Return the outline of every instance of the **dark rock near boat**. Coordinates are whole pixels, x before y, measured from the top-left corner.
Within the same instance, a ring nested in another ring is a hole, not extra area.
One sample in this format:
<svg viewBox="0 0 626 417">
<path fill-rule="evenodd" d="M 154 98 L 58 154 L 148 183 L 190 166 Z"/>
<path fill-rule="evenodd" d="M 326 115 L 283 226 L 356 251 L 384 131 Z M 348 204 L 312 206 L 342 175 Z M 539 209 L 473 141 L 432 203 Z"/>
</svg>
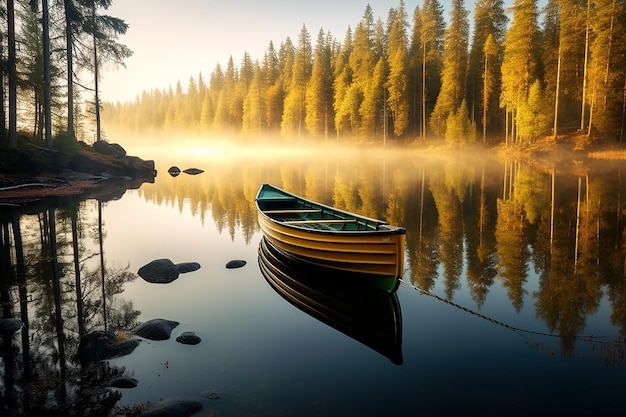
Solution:
<svg viewBox="0 0 626 417">
<path fill-rule="evenodd" d="M 179 322 L 158 318 L 147 321 L 135 328 L 134 333 L 137 335 L 150 340 L 166 340 L 170 338 L 172 330 L 179 325 Z"/>
<path fill-rule="evenodd" d="M 204 172 L 205 171 L 197 168 L 189 168 L 184 170 L 183 171 L 183 172 L 189 175 L 196 175 L 200 174 Z"/>
<path fill-rule="evenodd" d="M 231 260 L 224 266 L 228 269 L 231 269 L 240 268 L 246 265 L 246 261 L 242 260 Z"/>
<path fill-rule="evenodd" d="M 150 407 L 141 414 L 141 417 L 187 417 L 191 415 L 202 408 L 202 403 L 196 400 L 178 399 L 169 398 L 159 402 Z"/>
<path fill-rule="evenodd" d="M 164 259 L 151 260 L 151 262 L 141 267 L 138 271 L 139 276 L 148 282 L 162 284 L 170 283 L 179 278 L 179 274 L 191 272 L 200 269 L 200 264 L 196 262 L 187 262 L 175 264 L 169 259 Z"/>
<path fill-rule="evenodd" d="M 181 172 L 180 168 L 176 167 L 178 166 L 173 166 L 168 169 L 168 173 L 173 177 L 174 177 L 178 176 Z"/>
<path fill-rule="evenodd" d="M 114 333 L 107 331 L 93 331 L 83 336 L 80 341 L 77 354 L 79 361 L 83 364 L 94 362 L 127 355 L 131 353 L 141 342 L 137 339 L 119 339 Z"/>
<path fill-rule="evenodd" d="M 179 277 L 179 271 L 176 265 L 170 259 L 157 259 L 141 267 L 138 271 L 139 276 L 148 282 L 153 283 L 170 283 Z"/>
<path fill-rule="evenodd" d="M 175 265 L 177 271 L 181 274 L 195 271 L 199 269 L 200 269 L 201 265 L 199 263 L 195 262 L 187 262 L 183 263 L 180 263 Z"/>
<path fill-rule="evenodd" d="M 176 339 L 176 341 L 182 344 L 192 345 L 196 345 L 200 343 L 202 339 L 198 336 L 197 336 L 195 332 L 189 331 L 188 331 L 181 333 Z"/>
<path fill-rule="evenodd" d="M 110 384 L 111 387 L 120 388 L 135 388 L 138 384 L 138 380 L 134 378 L 128 377 L 119 377 L 121 378 L 116 378 L 111 381 Z"/>
<path fill-rule="evenodd" d="M 13 334 L 22 328 L 23 324 L 19 319 L 13 318 L 0 318 L 0 335 L 11 335 Z"/>
</svg>

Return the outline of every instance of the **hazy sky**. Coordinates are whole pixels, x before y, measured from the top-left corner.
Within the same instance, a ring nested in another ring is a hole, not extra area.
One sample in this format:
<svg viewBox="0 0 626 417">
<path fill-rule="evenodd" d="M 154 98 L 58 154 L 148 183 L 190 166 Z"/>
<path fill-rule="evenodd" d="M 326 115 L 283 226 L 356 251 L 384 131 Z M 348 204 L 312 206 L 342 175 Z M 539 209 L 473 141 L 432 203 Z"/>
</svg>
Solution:
<svg viewBox="0 0 626 417">
<path fill-rule="evenodd" d="M 133 99 L 144 90 L 172 87 L 180 80 L 185 89 L 190 76 L 196 77 L 201 72 L 206 82 L 218 63 L 225 67 L 231 54 L 236 65 L 240 65 L 244 51 L 248 51 L 253 60 L 261 59 L 271 40 L 276 48 L 289 36 L 296 45 L 302 25 L 306 25 L 314 45 L 320 28 L 330 32 L 338 40 L 342 42 L 348 26 L 354 28 L 361 19 L 368 3 L 372 7 L 375 19 L 386 21 L 389 9 L 400 5 L 400 0 L 167 0 L 114 0 L 113 5 L 106 13 L 124 19 L 129 25 L 129 31 L 118 40 L 133 50 L 134 55 L 126 61 L 126 68 L 108 69 L 102 73 L 101 88 L 103 99 L 109 101 L 125 101 Z M 410 23 L 416 5 L 423 0 L 405 0 L 405 6 Z M 440 0 L 447 11 L 451 0 Z M 474 5 L 472 0 L 467 0 L 466 7 L 471 9 Z"/>
</svg>

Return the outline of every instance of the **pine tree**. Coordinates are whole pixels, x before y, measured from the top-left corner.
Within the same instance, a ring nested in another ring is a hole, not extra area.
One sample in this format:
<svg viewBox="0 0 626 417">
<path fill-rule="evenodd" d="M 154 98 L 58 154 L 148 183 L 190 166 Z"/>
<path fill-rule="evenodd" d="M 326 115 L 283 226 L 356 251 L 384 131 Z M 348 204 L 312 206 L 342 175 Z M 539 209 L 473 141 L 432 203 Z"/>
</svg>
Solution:
<svg viewBox="0 0 626 417">
<path fill-rule="evenodd" d="M 387 85 L 388 94 L 387 99 L 393 122 L 393 131 L 396 137 L 399 137 L 405 133 L 409 124 L 409 111 L 408 78 L 406 74 L 408 66 L 408 42 L 406 30 L 407 26 L 407 18 L 404 6 L 404 2 L 401 0 L 398 8 L 390 10 L 388 25 L 388 58 L 389 75 Z"/>
<path fill-rule="evenodd" d="M 329 33 L 327 36 L 322 29 L 320 29 L 317 40 L 311 78 L 309 87 L 306 93 L 306 116 L 305 120 L 307 131 L 314 136 L 324 136 L 327 140 L 334 116 L 332 110 L 332 79 L 333 69 L 331 65 L 331 47 L 332 39 Z"/>
<path fill-rule="evenodd" d="M 445 124 L 449 116 L 455 113 L 457 109 L 465 98 L 465 83 L 467 71 L 469 32 L 468 12 L 463 6 L 463 0 L 453 0 L 450 15 L 450 26 L 446 29 L 444 39 L 443 71 L 441 77 L 441 89 L 434 108 L 430 118 L 430 127 L 435 135 L 443 135 L 446 131 Z"/>
<path fill-rule="evenodd" d="M 311 75 L 312 67 L 312 51 L 310 35 L 305 25 L 302 26 L 298 41 L 298 47 L 294 59 L 289 86 L 285 99 L 281 127 L 281 134 L 286 135 L 296 134 L 299 138 L 304 132 L 306 111 L 306 98 L 307 90 Z"/>
<path fill-rule="evenodd" d="M 501 115 L 499 111 L 499 95 L 501 83 L 502 48 L 508 20 L 504 11 L 503 0 L 477 0 L 475 6 L 473 14 L 473 33 L 468 65 L 467 91 L 468 105 L 472 119 L 477 121 L 482 128 L 483 138 L 486 138 L 487 130 L 498 131 L 501 127 Z M 489 89 L 485 95 L 485 86 Z M 485 84 L 487 74 L 488 85 Z"/>
<path fill-rule="evenodd" d="M 525 103 L 531 86 L 537 78 L 538 54 L 538 39 L 539 31 L 537 23 L 537 0 L 515 0 L 513 6 L 513 17 L 512 24 L 506 34 L 504 45 L 504 52 L 502 68 L 502 88 L 500 100 L 500 107 L 506 109 L 507 121 L 512 121 L 509 125 L 511 130 L 507 132 L 507 139 L 516 140 L 516 113 L 520 106 Z"/>
<path fill-rule="evenodd" d="M 421 123 L 422 129 L 421 136 L 424 140 L 426 134 L 427 116 L 433 111 L 441 86 L 441 72 L 443 57 L 443 41 L 445 29 L 445 22 L 443 16 L 443 8 L 437 0 L 424 0 L 420 15 L 421 27 L 420 37 L 422 58 L 421 103 Z"/>
<path fill-rule="evenodd" d="M 348 132 L 353 133 L 353 125 L 352 121 L 355 115 L 351 111 L 351 107 L 348 103 L 348 92 L 352 83 L 352 70 L 349 64 L 349 57 L 352 51 L 352 29 L 348 27 L 341 50 L 337 58 L 333 83 L 334 95 L 334 99 L 333 103 L 335 114 L 335 125 L 338 140 L 340 133 Z"/>
<path fill-rule="evenodd" d="M 529 93 L 528 98 L 519 108 L 517 114 L 518 135 L 522 139 L 527 140 L 529 144 L 540 135 L 549 129 L 551 117 L 551 108 L 550 103 L 545 100 L 545 95 L 540 81 L 536 80 L 531 87 Z"/>
</svg>

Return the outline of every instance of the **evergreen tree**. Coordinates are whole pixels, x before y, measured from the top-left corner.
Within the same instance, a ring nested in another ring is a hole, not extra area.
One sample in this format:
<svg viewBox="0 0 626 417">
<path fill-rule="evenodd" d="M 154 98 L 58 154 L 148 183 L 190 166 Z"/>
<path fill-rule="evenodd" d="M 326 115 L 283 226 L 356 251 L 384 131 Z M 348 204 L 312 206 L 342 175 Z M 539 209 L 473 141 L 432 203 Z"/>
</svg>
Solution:
<svg viewBox="0 0 626 417">
<path fill-rule="evenodd" d="M 307 89 L 311 75 L 312 67 L 312 51 L 310 35 L 305 25 L 303 25 L 299 37 L 297 50 L 294 59 L 294 63 L 292 68 L 291 79 L 285 100 L 281 125 L 281 133 L 284 135 L 296 134 L 299 138 L 304 131 L 305 121 Z"/>
<path fill-rule="evenodd" d="M 387 85 L 388 94 L 387 101 L 392 116 L 393 124 L 393 131 L 397 138 L 405 133 L 409 124 L 409 111 L 408 78 L 406 74 L 408 66 L 408 42 L 406 30 L 407 26 L 407 18 L 404 6 L 404 2 L 401 0 L 398 8 L 390 10 L 388 26 L 388 61 L 389 75 Z"/>
<path fill-rule="evenodd" d="M 243 103 L 243 109 L 242 132 L 248 135 L 258 135 L 261 133 L 264 126 L 264 111 L 263 88 L 263 78 L 260 65 L 257 61 L 254 66 L 253 77 Z"/>
<path fill-rule="evenodd" d="M 590 60 L 588 73 L 590 92 L 586 97 L 590 107 L 588 133 L 589 135 L 594 126 L 601 132 L 623 136 L 624 126 L 624 107 L 626 99 L 624 97 L 624 87 L 626 83 L 626 77 L 624 73 L 626 66 L 625 58 L 626 28 L 623 23 L 626 18 L 626 5 L 623 1 L 613 0 L 596 0 L 590 19 L 590 26 L 593 34 L 593 38 L 590 45 Z"/>
<path fill-rule="evenodd" d="M 551 117 L 551 108 L 550 103 L 545 100 L 545 95 L 540 81 L 536 80 L 531 87 L 529 92 L 528 99 L 518 108 L 517 116 L 518 134 L 521 139 L 527 140 L 529 144 L 540 135 L 549 129 Z"/>
<path fill-rule="evenodd" d="M 352 110 L 354 106 L 349 106 L 349 96 L 348 92 L 352 83 L 353 73 L 348 61 L 353 48 L 352 41 L 352 30 L 348 26 L 344 39 L 344 41 L 336 62 L 333 86 L 334 92 L 334 99 L 333 103 L 335 114 L 335 125 L 338 139 L 340 134 L 346 132 L 353 133 L 353 121 L 358 115 Z M 358 106 L 356 110 L 358 113 Z"/>
<path fill-rule="evenodd" d="M 421 51 L 422 46 L 421 37 L 421 29 L 422 25 L 421 18 L 421 11 L 419 5 L 414 8 L 411 38 L 409 48 L 408 79 L 410 106 L 410 118 L 412 122 L 412 128 L 417 132 L 422 132 L 421 121 L 421 107 L 422 103 L 421 99 L 422 77 L 422 61 L 423 57 Z"/>
<path fill-rule="evenodd" d="M 445 30 L 444 42 L 443 69 L 441 77 L 441 89 L 434 108 L 430 118 L 430 127 L 435 135 L 443 135 L 446 131 L 445 124 L 449 116 L 454 114 L 465 97 L 465 83 L 467 71 L 469 32 L 468 12 L 463 6 L 463 0 L 453 0 L 450 15 L 450 26 Z"/>
<path fill-rule="evenodd" d="M 431 113 L 434 108 L 441 86 L 441 80 L 440 76 L 441 72 L 443 57 L 443 43 L 445 28 L 445 22 L 443 16 L 443 8 L 437 0 L 424 0 L 420 15 L 421 27 L 420 37 L 422 58 L 421 103 L 421 124 L 422 128 L 421 137 L 425 139 L 426 133 L 427 116 Z"/>
<path fill-rule="evenodd" d="M 449 114 L 446 123 L 445 140 L 448 145 L 462 145 L 468 142 L 475 142 L 476 132 L 475 124 L 471 121 L 466 100 L 464 98 L 456 112 Z"/>
<path fill-rule="evenodd" d="M 516 125 L 516 113 L 520 106 L 525 103 L 531 86 L 537 78 L 538 54 L 538 39 L 539 31 L 537 23 L 537 0 L 515 0 L 513 6 L 513 17 L 512 24 L 506 34 L 504 45 L 504 52 L 502 68 L 502 87 L 500 101 L 500 107 L 506 109 L 507 121 L 511 121 L 507 130 L 507 143 L 509 138 L 517 140 Z"/>
<path fill-rule="evenodd" d="M 488 129 L 496 131 L 501 127 L 501 116 L 498 111 L 501 80 L 502 46 L 508 20 L 504 11 L 503 0 L 477 0 L 475 6 L 473 14 L 473 34 L 468 63 L 467 91 L 468 105 L 472 119 L 477 121 L 482 128 L 484 139 Z M 485 87 L 489 88 L 487 93 Z"/>
<path fill-rule="evenodd" d="M 362 19 L 357 26 L 354 32 L 354 37 L 351 52 L 349 56 L 349 63 L 352 74 L 352 83 L 351 88 L 356 90 L 351 94 L 355 97 L 359 97 L 359 102 L 352 105 L 358 108 L 358 126 L 355 126 L 359 135 L 366 136 L 373 134 L 376 115 L 376 109 L 369 106 L 364 107 L 363 104 L 368 99 L 367 95 L 370 91 L 369 86 L 374 69 L 378 58 L 375 54 L 375 29 L 373 13 L 371 6 L 367 5 Z M 371 104 L 372 98 L 369 98 Z"/>
<path fill-rule="evenodd" d="M 323 135 L 327 139 L 334 117 L 332 109 L 332 81 L 333 69 L 331 65 L 331 47 L 332 39 L 329 33 L 327 36 L 321 28 L 316 43 L 314 60 L 310 85 L 306 93 L 306 117 L 305 121 L 307 130 L 312 136 L 319 136 Z"/>
</svg>

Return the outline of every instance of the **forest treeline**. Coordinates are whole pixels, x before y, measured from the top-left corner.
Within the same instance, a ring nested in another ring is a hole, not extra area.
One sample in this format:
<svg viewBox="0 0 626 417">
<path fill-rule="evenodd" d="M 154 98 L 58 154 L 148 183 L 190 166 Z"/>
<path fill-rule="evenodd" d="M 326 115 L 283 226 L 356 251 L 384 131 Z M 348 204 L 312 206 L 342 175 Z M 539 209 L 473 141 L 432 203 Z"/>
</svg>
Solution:
<svg viewBox="0 0 626 417">
<path fill-rule="evenodd" d="M 255 59 L 246 51 L 238 65 L 232 57 L 225 65 L 218 63 L 207 80 L 201 74 L 190 77 L 185 87 L 180 81 L 173 88 L 146 90 L 132 102 L 107 103 L 104 117 L 108 127 L 128 129 L 132 132 L 153 133 L 165 130 L 186 133 L 229 132 L 251 137 L 279 133 L 291 140 L 308 137 L 336 140 L 356 138 L 380 142 L 440 137 L 451 143 L 494 140 L 508 143 L 529 143 L 539 136 L 578 131 L 588 135 L 596 133 L 607 142 L 622 141 L 624 134 L 626 103 L 626 3 L 622 0 L 550 0 L 541 8 L 538 0 L 514 0 L 510 8 L 505 8 L 503 0 L 476 0 L 470 25 L 469 12 L 462 0 L 452 0 L 447 21 L 439 0 L 424 0 L 410 15 L 403 1 L 389 10 L 386 20 L 374 19 L 373 9 L 368 4 L 361 19 L 353 28 L 349 26 L 341 42 L 321 28 L 314 42 L 305 23 L 295 43 L 288 37 L 277 48 L 271 40 L 262 58 Z"/>
<path fill-rule="evenodd" d="M 122 19 L 107 15 L 106 10 L 112 5 L 112 0 L 8 0 L 0 5 L 0 78 L 2 86 L 0 90 L 0 122 L 0 146 L 18 147 L 18 134 L 32 138 L 51 148 L 62 146 L 68 148 L 75 147 L 77 140 L 87 140 L 101 140 L 99 84 L 100 69 L 104 64 L 123 65 L 124 59 L 132 55 L 132 50 L 118 42 L 118 37 L 127 31 L 129 25 Z"/>
</svg>

